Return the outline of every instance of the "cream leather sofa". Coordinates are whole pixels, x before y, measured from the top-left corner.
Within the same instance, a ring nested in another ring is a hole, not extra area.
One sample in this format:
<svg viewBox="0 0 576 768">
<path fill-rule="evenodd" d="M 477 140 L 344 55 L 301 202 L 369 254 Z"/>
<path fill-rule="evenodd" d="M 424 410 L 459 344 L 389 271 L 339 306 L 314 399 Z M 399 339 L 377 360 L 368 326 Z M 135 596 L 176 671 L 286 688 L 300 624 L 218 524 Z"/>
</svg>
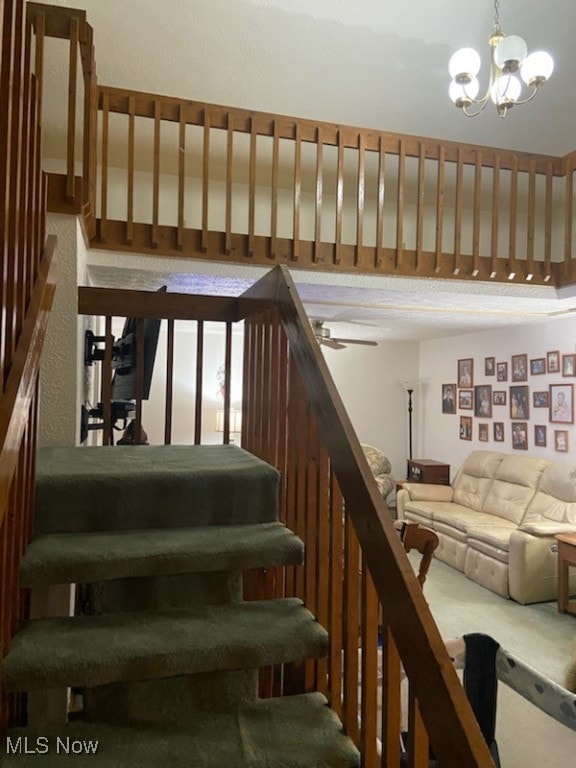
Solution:
<svg viewBox="0 0 576 768">
<path fill-rule="evenodd" d="M 463 572 L 472 580 L 504 597 L 509 597 L 523 604 L 557 599 L 557 549 L 554 534 L 562 532 L 576 532 L 576 466 L 521 455 L 487 451 L 473 451 L 465 460 L 450 486 L 410 483 L 405 483 L 397 495 L 397 518 L 417 522 L 436 531 L 440 541 L 435 556 Z M 571 590 L 576 593 L 576 574 L 571 580 Z"/>
</svg>

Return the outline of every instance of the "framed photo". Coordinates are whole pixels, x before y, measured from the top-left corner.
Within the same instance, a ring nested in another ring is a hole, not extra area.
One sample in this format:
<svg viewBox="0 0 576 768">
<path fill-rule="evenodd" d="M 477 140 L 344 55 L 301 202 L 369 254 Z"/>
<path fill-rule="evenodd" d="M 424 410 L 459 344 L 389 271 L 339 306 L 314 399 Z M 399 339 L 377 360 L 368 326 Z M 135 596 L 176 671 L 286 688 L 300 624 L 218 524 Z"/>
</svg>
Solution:
<svg viewBox="0 0 576 768">
<path fill-rule="evenodd" d="M 458 405 L 459 409 L 472 410 L 473 408 L 473 389 L 462 389 L 458 391 Z"/>
<path fill-rule="evenodd" d="M 484 370 L 485 376 L 491 376 L 495 375 L 495 357 L 485 357 L 484 362 L 485 372 Z"/>
<path fill-rule="evenodd" d="M 551 351 L 546 354 L 547 369 L 547 373 L 560 373 L 560 355 L 559 351 Z"/>
<path fill-rule="evenodd" d="M 455 400 L 456 384 L 442 384 L 442 413 L 449 414 L 456 414 L 456 402 Z"/>
<path fill-rule="evenodd" d="M 532 376 L 537 375 L 541 375 L 546 373 L 546 358 L 536 358 L 530 360 L 530 373 Z"/>
<path fill-rule="evenodd" d="M 458 372 L 457 376 L 458 382 L 458 387 L 473 387 L 473 358 L 458 359 Z"/>
<path fill-rule="evenodd" d="M 527 381 L 528 375 L 528 361 L 526 353 L 521 355 L 515 355 L 511 357 L 512 373 L 512 381 L 516 382 Z"/>
<path fill-rule="evenodd" d="M 576 375 L 576 354 L 566 354 L 562 356 L 562 377 L 572 377 Z"/>
<path fill-rule="evenodd" d="M 550 400 L 549 409 L 549 421 L 552 423 L 565 423 L 572 424 L 574 419 L 573 408 L 573 384 L 554 384 L 549 386 L 549 396 Z"/>
<path fill-rule="evenodd" d="M 535 446 L 542 447 L 546 447 L 547 443 L 547 437 L 546 435 L 547 431 L 547 427 L 544 425 L 534 425 L 534 442 Z"/>
<path fill-rule="evenodd" d="M 529 388 L 525 384 L 520 386 L 510 386 L 510 419 L 529 419 Z"/>
<path fill-rule="evenodd" d="M 527 422 L 512 422 L 511 426 L 512 432 L 512 448 L 518 450 L 528 450 L 528 426 Z"/>
<path fill-rule="evenodd" d="M 504 382 L 508 380 L 508 366 L 507 362 L 499 362 L 496 366 L 496 377 L 498 382 Z"/>
<path fill-rule="evenodd" d="M 495 442 L 504 442 L 504 422 L 493 422 L 493 437 Z"/>
<path fill-rule="evenodd" d="M 505 406 L 507 402 L 507 391 L 493 391 L 493 405 L 500 405 Z"/>
<path fill-rule="evenodd" d="M 533 407 L 537 408 L 542 407 L 549 408 L 549 391 L 537 391 L 533 393 Z"/>
<path fill-rule="evenodd" d="M 478 437 L 479 441 L 488 442 L 489 438 L 489 427 L 488 423 L 478 423 Z"/>
<path fill-rule="evenodd" d="M 474 415 L 483 418 L 492 418 L 492 385 L 478 385 L 474 387 Z"/>
<path fill-rule="evenodd" d="M 472 441 L 472 417 L 466 416 L 460 416 L 460 431 L 459 433 L 460 439 L 465 440 Z"/>
<path fill-rule="evenodd" d="M 568 430 L 554 430 L 554 447 L 555 451 L 560 452 L 568 452 Z"/>
</svg>

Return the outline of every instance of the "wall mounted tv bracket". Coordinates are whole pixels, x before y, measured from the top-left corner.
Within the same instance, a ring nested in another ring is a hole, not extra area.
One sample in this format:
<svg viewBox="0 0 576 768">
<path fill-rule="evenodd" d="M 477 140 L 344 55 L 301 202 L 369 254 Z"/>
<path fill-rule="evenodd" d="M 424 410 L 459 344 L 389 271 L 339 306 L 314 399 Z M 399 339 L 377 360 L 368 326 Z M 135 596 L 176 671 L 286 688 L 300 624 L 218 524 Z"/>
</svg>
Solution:
<svg viewBox="0 0 576 768">
<path fill-rule="evenodd" d="M 103 415 L 103 403 L 98 403 L 96 407 L 89 408 L 82 404 L 81 411 L 80 440 L 81 444 L 86 440 L 89 431 L 104 429 Z M 111 427 L 110 432 L 111 444 L 113 444 L 113 430 L 122 430 L 126 429 L 128 419 L 135 410 L 135 403 L 131 401 L 116 400 L 118 401 L 111 401 Z M 99 419 L 99 422 L 90 422 L 90 419 Z M 121 426 L 116 425 L 118 421 L 122 422 Z"/>
</svg>

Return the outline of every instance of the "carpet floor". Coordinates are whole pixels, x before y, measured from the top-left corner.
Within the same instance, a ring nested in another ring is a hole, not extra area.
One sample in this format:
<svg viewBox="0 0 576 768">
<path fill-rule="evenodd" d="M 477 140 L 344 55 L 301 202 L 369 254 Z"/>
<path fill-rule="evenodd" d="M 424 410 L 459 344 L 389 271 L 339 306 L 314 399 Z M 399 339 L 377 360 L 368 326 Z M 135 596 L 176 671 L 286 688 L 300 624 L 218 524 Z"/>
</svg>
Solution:
<svg viewBox="0 0 576 768">
<path fill-rule="evenodd" d="M 476 584 L 454 569 L 438 560 L 433 560 L 423 591 L 443 638 L 453 637 L 474 632 L 483 632 L 493 637 L 505 649 L 558 683 L 563 685 L 565 672 L 576 637 L 576 616 L 558 613 L 556 601 L 523 606 L 512 601 L 506 600 Z M 567 768 L 575 764 L 576 744 L 576 733 L 549 717 L 501 682 L 498 689 L 497 738 L 503 768 Z"/>
</svg>

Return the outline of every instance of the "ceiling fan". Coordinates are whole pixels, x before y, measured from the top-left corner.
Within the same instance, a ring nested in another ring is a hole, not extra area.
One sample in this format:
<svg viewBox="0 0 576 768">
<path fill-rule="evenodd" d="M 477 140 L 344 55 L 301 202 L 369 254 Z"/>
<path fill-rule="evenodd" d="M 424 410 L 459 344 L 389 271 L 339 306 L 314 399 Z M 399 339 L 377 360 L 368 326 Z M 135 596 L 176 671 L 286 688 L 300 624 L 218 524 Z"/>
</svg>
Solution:
<svg viewBox="0 0 576 768">
<path fill-rule="evenodd" d="M 323 345 L 333 349 L 343 349 L 349 344 L 353 344 L 371 346 L 377 346 L 377 342 L 367 340 L 343 338 L 335 338 L 331 337 L 331 333 L 329 328 L 325 327 L 323 320 L 311 320 L 312 328 L 315 336 L 320 345 Z"/>
</svg>

